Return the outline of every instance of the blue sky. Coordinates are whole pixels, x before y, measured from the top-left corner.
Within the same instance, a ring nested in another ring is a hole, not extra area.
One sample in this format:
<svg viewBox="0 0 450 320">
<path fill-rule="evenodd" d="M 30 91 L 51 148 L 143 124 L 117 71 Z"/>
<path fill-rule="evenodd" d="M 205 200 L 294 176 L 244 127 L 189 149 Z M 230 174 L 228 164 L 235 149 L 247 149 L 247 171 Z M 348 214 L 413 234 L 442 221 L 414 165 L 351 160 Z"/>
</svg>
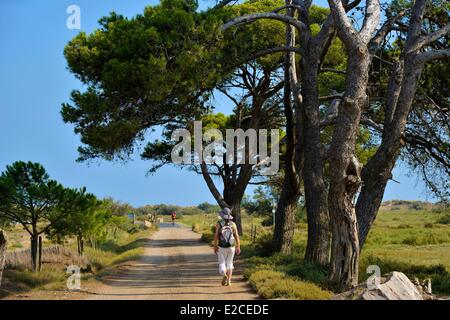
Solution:
<svg viewBox="0 0 450 320">
<path fill-rule="evenodd" d="M 97 25 L 97 20 L 112 11 L 130 16 L 141 12 L 146 5 L 155 4 L 157 0 L 103 0 L 99 1 L 77 0 L 1 0 L 0 5 L 0 132 L 0 171 L 4 170 L 6 165 L 18 160 L 41 162 L 53 178 L 67 186 L 76 187 L 85 186 L 99 197 L 111 196 L 136 206 L 147 204 L 166 203 L 185 205 L 195 205 L 204 201 L 214 202 L 202 178 L 194 173 L 172 167 L 165 167 L 152 176 L 146 176 L 149 164 L 136 157 L 128 163 L 111 163 L 102 161 L 88 165 L 76 162 L 79 137 L 74 134 L 72 127 L 63 123 L 59 114 L 61 103 L 68 101 L 71 90 L 80 88 L 80 83 L 68 72 L 63 55 L 63 49 L 66 43 L 77 34 L 77 30 L 66 29 L 67 7 L 74 4 L 81 8 L 81 31 L 91 32 Z M 426 193 L 422 183 L 415 177 L 406 177 L 406 168 L 397 168 L 393 177 L 401 183 L 390 183 L 386 192 L 385 199 L 426 199 Z M 230 108 L 226 105 L 221 105 L 219 110 L 229 114 Z M 208 1 L 200 1 L 204 6 Z"/>
</svg>

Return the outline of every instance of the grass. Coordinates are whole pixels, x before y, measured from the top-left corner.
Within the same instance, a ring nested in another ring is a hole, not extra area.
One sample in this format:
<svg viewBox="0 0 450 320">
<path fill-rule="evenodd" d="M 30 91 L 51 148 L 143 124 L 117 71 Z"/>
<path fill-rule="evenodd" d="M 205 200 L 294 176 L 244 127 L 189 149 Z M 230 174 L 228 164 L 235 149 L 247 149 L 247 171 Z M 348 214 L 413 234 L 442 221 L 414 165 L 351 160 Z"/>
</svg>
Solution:
<svg viewBox="0 0 450 320">
<path fill-rule="evenodd" d="M 300 279 L 288 276 L 282 272 L 271 270 L 258 270 L 251 274 L 248 280 L 250 284 L 261 297 L 268 299 L 285 298 L 289 299 L 312 300 L 326 300 L 330 298 L 332 294 L 331 292 L 324 290 L 312 283 L 300 280 Z"/>
<path fill-rule="evenodd" d="M 364 281 L 370 274 L 365 273 L 368 265 L 378 265 L 383 275 L 392 271 L 402 271 L 411 278 L 416 277 L 422 280 L 429 277 L 432 281 L 433 293 L 450 295 L 450 215 L 447 210 L 434 210 L 433 205 L 420 203 L 398 202 L 392 202 L 381 209 L 367 239 L 361 256 L 360 271 L 360 282 Z M 271 248 L 271 228 L 260 227 L 261 218 L 253 218 L 243 213 L 244 236 L 241 241 L 243 255 L 246 259 L 246 266 L 245 275 L 255 289 L 261 296 L 269 298 L 281 298 L 310 299 L 303 293 L 295 293 L 296 290 L 290 291 L 290 286 L 304 292 L 307 285 L 314 286 L 314 289 L 309 289 L 313 297 L 318 293 L 325 293 L 323 297 L 330 293 L 328 285 L 328 268 L 305 263 L 303 259 L 307 238 L 307 225 L 303 221 L 297 224 L 295 234 L 293 254 L 288 256 L 278 255 L 270 256 Z M 207 242 L 211 241 L 211 228 L 217 219 L 216 215 L 184 216 L 181 221 L 201 234 Z M 249 240 L 250 224 L 258 224 L 258 241 L 252 245 Z M 267 282 L 264 277 L 270 278 Z"/>
<path fill-rule="evenodd" d="M 103 276 L 112 273 L 115 266 L 128 261 L 136 260 L 143 254 L 143 244 L 148 236 L 150 231 L 146 230 L 133 234 L 129 234 L 124 232 L 118 235 L 115 240 L 112 240 L 101 243 L 97 249 L 86 246 L 84 255 L 87 259 L 89 265 L 82 267 L 92 273 L 83 274 L 81 279 L 89 280 Z M 67 266 L 63 264 L 56 266 L 54 264 L 47 266 L 44 264 L 41 272 L 34 272 L 24 269 L 5 270 L 4 275 L 4 282 L 0 291 L 0 298 L 4 297 L 12 293 L 24 292 L 35 289 L 37 290 L 48 289 L 64 289 L 67 278 L 65 270 Z"/>
<path fill-rule="evenodd" d="M 114 240 L 110 240 L 103 243 L 96 249 L 89 247 L 85 247 L 85 255 L 94 270 L 99 271 L 108 267 L 112 267 L 118 264 L 138 259 L 138 257 L 142 255 L 144 242 L 149 233 L 148 231 L 143 231 L 133 234 L 124 233 Z"/>
<path fill-rule="evenodd" d="M 6 270 L 4 275 L 6 279 L 17 284 L 17 282 L 29 288 L 34 288 L 45 285 L 50 283 L 59 282 L 65 281 L 66 275 L 62 270 L 54 269 L 45 269 L 40 272 L 34 272 L 27 270 Z"/>
</svg>

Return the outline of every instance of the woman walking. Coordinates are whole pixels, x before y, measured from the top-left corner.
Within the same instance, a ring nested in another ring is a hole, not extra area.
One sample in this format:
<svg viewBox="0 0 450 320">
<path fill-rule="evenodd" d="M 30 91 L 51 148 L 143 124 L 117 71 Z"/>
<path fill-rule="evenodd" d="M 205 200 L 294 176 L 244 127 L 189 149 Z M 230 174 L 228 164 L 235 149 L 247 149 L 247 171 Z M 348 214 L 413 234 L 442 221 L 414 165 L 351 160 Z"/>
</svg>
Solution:
<svg viewBox="0 0 450 320">
<path fill-rule="evenodd" d="M 226 286 L 230 286 L 231 284 L 232 273 L 234 268 L 233 261 L 235 253 L 238 255 L 240 254 L 240 241 L 236 225 L 233 221 L 233 217 L 229 208 L 224 208 L 219 214 L 221 219 L 216 223 L 214 241 L 214 252 L 218 255 L 219 273 L 223 276 L 222 285 Z"/>
</svg>

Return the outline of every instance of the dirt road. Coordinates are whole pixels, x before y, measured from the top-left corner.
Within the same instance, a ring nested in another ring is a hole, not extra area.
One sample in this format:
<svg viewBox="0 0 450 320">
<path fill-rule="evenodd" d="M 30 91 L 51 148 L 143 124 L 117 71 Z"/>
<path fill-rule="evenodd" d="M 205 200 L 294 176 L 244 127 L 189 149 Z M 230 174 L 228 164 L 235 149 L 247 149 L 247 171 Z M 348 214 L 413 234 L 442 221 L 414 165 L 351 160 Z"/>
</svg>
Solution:
<svg viewBox="0 0 450 320">
<path fill-rule="evenodd" d="M 103 278 L 102 284 L 89 291 L 88 299 L 102 300 L 109 299 L 138 299 L 142 300 L 155 299 L 166 300 L 189 299 L 227 299 L 234 300 L 257 299 L 257 295 L 251 292 L 250 288 L 243 279 L 239 269 L 239 261 L 237 264 L 236 275 L 231 287 L 223 287 L 220 283 L 216 258 L 211 247 L 200 241 L 200 236 L 187 228 L 162 224 L 158 232 L 154 233 L 146 243 L 144 249 L 144 254 L 140 260 L 129 264 L 116 274 Z"/>
</svg>

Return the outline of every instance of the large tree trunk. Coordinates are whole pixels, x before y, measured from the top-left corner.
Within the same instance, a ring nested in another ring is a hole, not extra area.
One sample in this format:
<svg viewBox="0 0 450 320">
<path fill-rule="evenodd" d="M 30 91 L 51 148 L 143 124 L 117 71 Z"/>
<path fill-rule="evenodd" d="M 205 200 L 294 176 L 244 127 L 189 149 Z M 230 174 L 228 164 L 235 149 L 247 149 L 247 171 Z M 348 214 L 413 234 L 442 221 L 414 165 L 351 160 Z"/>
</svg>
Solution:
<svg viewBox="0 0 450 320">
<path fill-rule="evenodd" d="M 3 231 L 4 230 L 0 230 L 0 286 L 1 288 L 2 278 L 3 272 L 6 261 L 6 257 L 7 243 L 7 238 Z"/>
<path fill-rule="evenodd" d="M 317 47 L 307 46 L 302 58 L 303 82 L 302 86 L 304 111 L 303 114 L 304 122 L 303 135 L 303 142 L 304 148 L 309 151 L 304 153 L 304 164 L 303 175 L 305 194 L 305 200 L 308 224 L 308 239 L 304 260 L 320 264 L 328 264 L 330 255 L 330 242 L 331 238 L 327 199 L 327 192 L 323 174 L 323 159 L 320 150 L 321 143 L 320 138 L 320 121 L 317 78 L 319 66 L 320 53 Z"/>
<path fill-rule="evenodd" d="M 30 243 L 31 259 L 32 270 L 35 272 L 38 270 L 38 236 L 36 235 L 32 235 L 30 239 Z"/>
<path fill-rule="evenodd" d="M 360 121 L 361 109 L 366 106 L 367 102 L 366 92 L 370 59 L 369 52 L 361 48 L 348 49 L 349 59 L 347 69 L 347 82 L 345 94 L 339 106 L 339 111 L 333 133 L 332 143 L 330 149 L 330 187 L 328 197 L 328 204 L 332 227 L 331 281 L 339 291 L 345 290 L 358 285 L 359 242 L 356 213 L 353 203 L 353 199 L 361 184 L 361 166 L 355 155 L 355 143 Z"/>
<path fill-rule="evenodd" d="M 277 204 L 275 216 L 275 222 L 273 238 L 273 251 L 288 254 L 292 253 L 293 240 L 295 225 L 295 213 L 297 208 L 299 196 L 298 187 L 292 187 L 293 182 L 291 178 L 285 177 L 281 194 Z"/>
<path fill-rule="evenodd" d="M 81 255 L 82 257 L 84 250 L 84 241 L 82 236 L 80 235 L 78 235 L 77 238 L 77 251 L 80 257 Z"/>
<path fill-rule="evenodd" d="M 300 147 L 296 145 L 294 121 L 294 116 L 291 101 L 291 87 L 290 74 L 295 72 L 295 53 L 288 53 L 285 55 L 284 68 L 284 75 L 285 79 L 284 88 L 284 113 L 286 120 L 286 141 L 285 164 L 285 170 L 284 180 L 280 196 L 278 200 L 275 216 L 275 222 L 273 238 L 273 251 L 290 254 L 292 250 L 295 225 L 295 215 L 300 195 L 300 183 L 296 168 L 296 152 L 302 152 Z M 286 44 L 289 46 L 295 46 L 295 37 L 293 27 L 287 25 L 286 30 Z M 301 127 L 301 123 L 296 123 L 296 127 Z M 298 155 L 297 159 L 302 159 L 302 155 Z M 285 2 L 290 5 L 290 0 Z M 291 9 L 290 14 L 292 15 Z"/>
<path fill-rule="evenodd" d="M 238 230 L 238 234 L 241 236 L 243 235 L 243 231 L 241 213 L 241 202 L 243 198 L 245 192 L 245 188 L 239 188 L 233 184 L 231 185 L 226 185 L 224 189 L 224 198 L 232 212 L 232 215 L 236 224 Z M 247 182 L 245 186 L 249 183 Z"/>
<path fill-rule="evenodd" d="M 40 271 L 41 271 L 42 267 L 42 258 L 43 254 L 42 249 L 42 236 L 39 236 L 38 239 L 38 266 L 37 270 Z"/>
</svg>

